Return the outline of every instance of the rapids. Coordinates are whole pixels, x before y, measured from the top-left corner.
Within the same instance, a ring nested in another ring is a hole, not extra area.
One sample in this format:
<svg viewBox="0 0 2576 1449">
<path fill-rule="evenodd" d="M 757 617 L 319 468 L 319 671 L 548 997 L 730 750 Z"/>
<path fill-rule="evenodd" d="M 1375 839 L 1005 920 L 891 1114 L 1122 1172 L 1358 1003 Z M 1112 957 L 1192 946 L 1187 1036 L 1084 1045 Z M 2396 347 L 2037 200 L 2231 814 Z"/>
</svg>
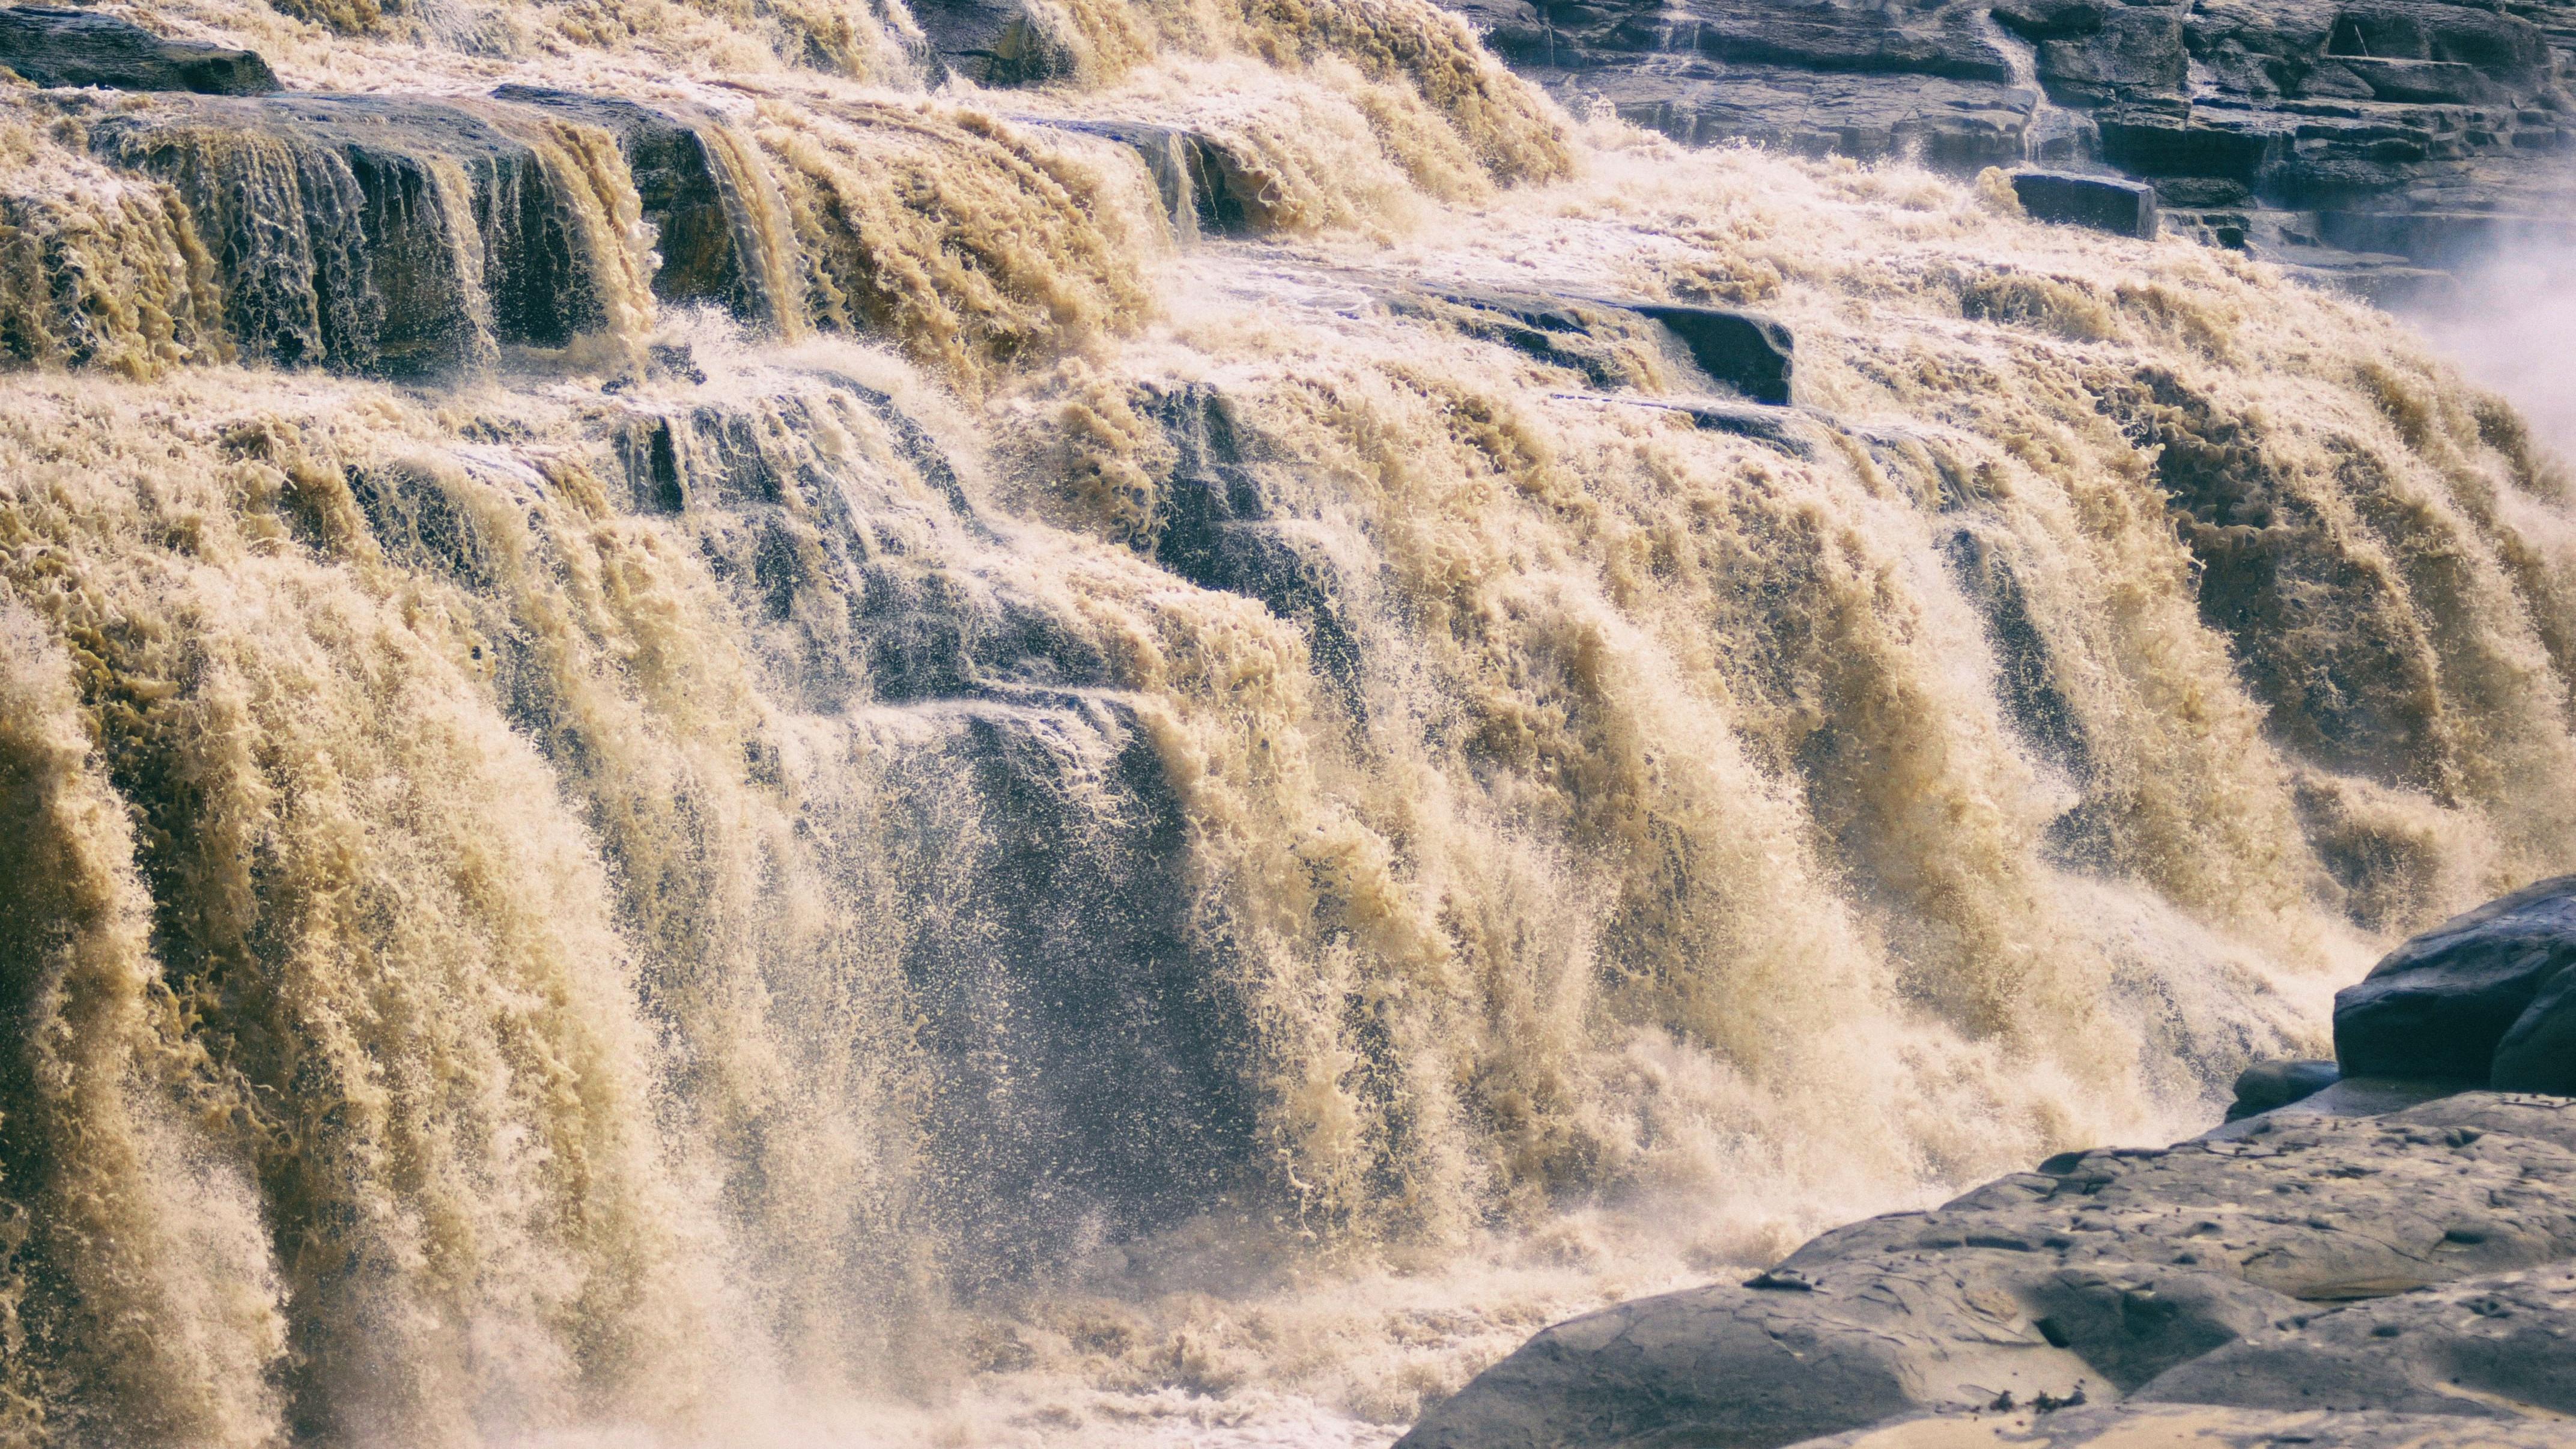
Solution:
<svg viewBox="0 0 2576 1449">
<path fill-rule="evenodd" d="M 1552 1317 L 1766 1261 L 1833 1220 L 1915 1204 L 2063 1148 L 2196 1131 L 2248 1058 L 2319 1050 L 2328 996 L 2392 937 L 2567 863 L 2576 810 L 2576 523 L 2565 475 L 2518 418 L 2395 321 L 2232 253 L 2036 226 L 1989 180 L 1673 144 L 1553 107 L 1421 0 L 1071 0 L 1034 7 L 1054 80 L 1008 91 L 937 76 L 892 0 L 174 0 L 133 11 L 159 28 L 261 50 L 290 89 L 274 98 L 0 90 L 0 638 L 0 1444 L 154 1446 L 1376 1444 Z M 1757 408 L 1629 300 L 1760 309 L 1795 333 L 1797 407 Z M 1510 309 L 1538 293 L 1577 321 L 1543 337 Z"/>
</svg>

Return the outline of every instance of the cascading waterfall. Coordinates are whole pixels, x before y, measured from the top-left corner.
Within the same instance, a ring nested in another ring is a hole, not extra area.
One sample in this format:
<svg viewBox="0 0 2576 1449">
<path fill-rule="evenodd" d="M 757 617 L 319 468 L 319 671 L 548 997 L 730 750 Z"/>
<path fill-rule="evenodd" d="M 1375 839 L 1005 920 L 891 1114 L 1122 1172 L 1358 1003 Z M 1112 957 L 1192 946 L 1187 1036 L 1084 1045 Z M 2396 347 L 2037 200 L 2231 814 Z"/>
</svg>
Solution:
<svg viewBox="0 0 2576 1449">
<path fill-rule="evenodd" d="M 2032 226 L 1995 185 L 1668 142 L 1557 112 L 1416 0 L 1100 0 L 1033 8 L 1024 43 L 1053 81 L 1004 93 L 930 75 L 910 16 L 830 3 L 440 7 L 201 0 L 140 13 L 266 50 L 292 89 L 272 97 L 0 92 L 0 606 L 0 1443 L 40 1445 L 1378 1442 L 1548 1317 L 1771 1256 L 1829 1220 L 1923 1200 L 2063 1147 L 2188 1132 L 2247 1058 L 2319 1045 L 2325 996 L 2391 935 L 2565 863 L 2576 807 L 2576 522 L 2559 465 L 2394 323 L 2234 254 Z M 1708 341 L 1753 306 L 1795 333 L 1794 408 Z"/>
</svg>

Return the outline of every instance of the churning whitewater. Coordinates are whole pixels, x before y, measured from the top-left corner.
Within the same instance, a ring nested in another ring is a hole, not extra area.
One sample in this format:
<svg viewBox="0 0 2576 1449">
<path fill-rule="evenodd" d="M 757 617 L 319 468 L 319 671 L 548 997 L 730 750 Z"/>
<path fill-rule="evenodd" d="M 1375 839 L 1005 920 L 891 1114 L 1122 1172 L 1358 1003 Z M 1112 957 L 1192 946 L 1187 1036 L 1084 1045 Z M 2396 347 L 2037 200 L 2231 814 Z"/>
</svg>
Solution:
<svg viewBox="0 0 2576 1449">
<path fill-rule="evenodd" d="M 934 75 L 893 0 L 176 0 L 128 10 L 159 31 L 258 49 L 287 87 L 273 96 L 0 89 L 0 663 L 0 1444 L 64 1446 L 1379 1444 L 1547 1320 L 1768 1261 L 1830 1221 L 1921 1202 L 2058 1149 L 2195 1131 L 2246 1060 L 2321 1044 L 2328 993 L 2396 935 L 2555 869 L 2576 822 L 2576 510 L 2519 419 L 2386 318 L 2234 253 L 2034 225 L 2000 182 L 1671 143 L 1543 99 L 1423 0 L 1069 0 L 1024 34 L 1056 79 L 1004 92 Z M 1757 308 L 1794 336 L 1794 408 L 1693 340 L 1720 308 Z"/>
</svg>

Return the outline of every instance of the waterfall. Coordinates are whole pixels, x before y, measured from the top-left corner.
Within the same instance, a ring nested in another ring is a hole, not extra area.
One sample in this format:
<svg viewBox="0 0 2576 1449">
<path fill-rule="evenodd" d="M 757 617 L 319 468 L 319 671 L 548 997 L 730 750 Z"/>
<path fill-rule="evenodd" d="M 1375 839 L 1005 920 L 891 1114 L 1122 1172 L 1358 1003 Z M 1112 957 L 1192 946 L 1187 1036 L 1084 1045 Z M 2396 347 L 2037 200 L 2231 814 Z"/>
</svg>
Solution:
<svg viewBox="0 0 2576 1449">
<path fill-rule="evenodd" d="M 1665 140 L 1559 111 L 1422 0 L 1097 0 L 1029 7 L 1009 43 L 1044 83 L 986 90 L 902 10 L 820 0 L 413 7 L 180 0 L 139 17 L 265 51 L 289 89 L 271 96 L 0 90 L 0 1443 L 62 1446 L 1379 1443 L 1545 1320 L 1616 1297 L 1738 1271 L 1851 1214 L 1919 1204 L 2060 1149 L 2194 1131 L 2248 1059 L 2319 1048 L 2328 995 L 2388 940 L 2566 863 L 2576 808 L 2576 525 L 2561 464 L 2400 324 L 2239 254 L 2032 225 L 1990 183 Z"/>
</svg>

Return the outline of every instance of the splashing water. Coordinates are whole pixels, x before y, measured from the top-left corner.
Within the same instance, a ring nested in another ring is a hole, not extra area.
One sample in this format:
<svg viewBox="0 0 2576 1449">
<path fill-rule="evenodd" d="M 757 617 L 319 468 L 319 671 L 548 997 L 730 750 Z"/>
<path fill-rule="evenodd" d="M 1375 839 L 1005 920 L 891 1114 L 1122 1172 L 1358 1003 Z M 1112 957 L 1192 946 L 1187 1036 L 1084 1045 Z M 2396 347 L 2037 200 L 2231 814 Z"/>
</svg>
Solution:
<svg viewBox="0 0 2576 1449">
<path fill-rule="evenodd" d="M 1374 1444 L 1552 1317 L 1766 1261 L 1831 1220 L 1921 1202 L 2059 1148 L 2191 1131 L 2248 1057 L 2320 1048 L 2327 996 L 2390 937 L 2566 862 L 2576 777 L 2576 545 L 2563 476 L 2519 419 L 2393 322 L 2232 254 L 2031 226 L 1995 197 L 1912 169 L 1698 151 L 1553 111 L 1440 14 L 1410 1 L 1077 3 L 1032 10 L 1058 80 L 1008 93 L 932 78 L 911 16 L 832 3 L 260 6 L 212 0 L 148 18 L 265 50 L 294 89 L 279 98 L 0 93 L 0 534 L 0 1443 L 155 1445 Z M 1763 308 L 1796 334 L 1797 408 L 1747 402 L 1666 324 L 1619 302 Z"/>
</svg>

